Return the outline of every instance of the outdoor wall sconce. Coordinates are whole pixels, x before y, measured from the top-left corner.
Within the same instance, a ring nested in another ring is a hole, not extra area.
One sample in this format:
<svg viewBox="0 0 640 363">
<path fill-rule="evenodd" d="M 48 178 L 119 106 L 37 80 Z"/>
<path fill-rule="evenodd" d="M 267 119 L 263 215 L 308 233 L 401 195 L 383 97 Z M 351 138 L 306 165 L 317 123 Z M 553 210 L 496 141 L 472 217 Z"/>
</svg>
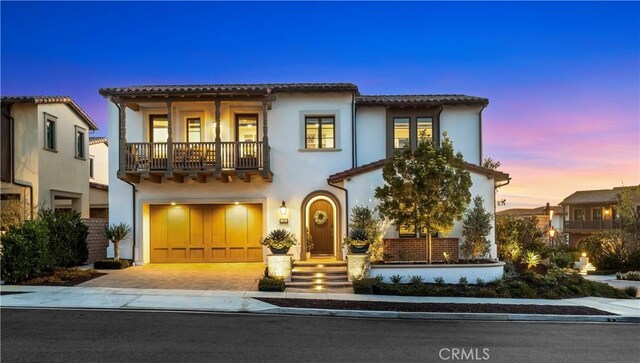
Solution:
<svg viewBox="0 0 640 363">
<path fill-rule="evenodd" d="M 279 220 L 279 223 L 282 224 L 288 224 L 288 218 L 285 218 L 288 212 L 288 209 L 284 200 L 283 200 L 281 205 L 279 208 L 279 210 L 281 217 Z"/>
</svg>

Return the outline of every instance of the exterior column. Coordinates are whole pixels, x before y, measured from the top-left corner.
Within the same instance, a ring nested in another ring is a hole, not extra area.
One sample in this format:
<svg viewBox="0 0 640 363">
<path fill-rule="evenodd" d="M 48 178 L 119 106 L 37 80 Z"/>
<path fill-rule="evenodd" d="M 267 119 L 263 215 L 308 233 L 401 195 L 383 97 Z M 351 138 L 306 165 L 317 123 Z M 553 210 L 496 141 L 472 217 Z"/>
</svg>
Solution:
<svg viewBox="0 0 640 363">
<path fill-rule="evenodd" d="M 268 102 L 266 96 L 263 102 L 263 161 L 263 173 L 262 171 L 263 177 L 269 176 L 270 171 L 270 151 L 268 135 L 268 107 L 267 109 Z"/>
<path fill-rule="evenodd" d="M 220 135 L 221 129 L 220 121 L 221 107 L 221 101 L 216 99 L 215 104 L 215 175 L 220 177 L 221 173 L 221 160 L 222 162 L 221 153 L 221 139 Z"/>
<path fill-rule="evenodd" d="M 173 168 L 173 159 L 172 136 L 172 125 L 173 113 L 172 100 L 167 100 L 167 114 L 168 126 L 167 149 L 167 171 L 170 172 Z"/>
<path fill-rule="evenodd" d="M 126 128 L 126 106 L 125 102 L 118 100 L 117 104 L 119 108 L 119 172 L 125 172 L 127 165 L 127 159 L 128 155 L 127 151 Z"/>
</svg>

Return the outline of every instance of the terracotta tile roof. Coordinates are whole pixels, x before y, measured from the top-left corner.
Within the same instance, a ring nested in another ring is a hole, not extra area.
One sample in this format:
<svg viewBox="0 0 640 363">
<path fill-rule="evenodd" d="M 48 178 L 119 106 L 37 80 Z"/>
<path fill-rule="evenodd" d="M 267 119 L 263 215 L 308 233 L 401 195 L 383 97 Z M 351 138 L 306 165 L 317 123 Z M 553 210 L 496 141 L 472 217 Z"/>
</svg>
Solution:
<svg viewBox="0 0 640 363">
<path fill-rule="evenodd" d="M 559 205 L 576 204 L 617 204 L 619 195 L 624 189 L 636 189 L 634 200 L 640 202 L 640 189 L 637 185 L 632 187 L 617 187 L 612 189 L 594 190 L 577 191 L 564 199 Z"/>
<path fill-rule="evenodd" d="M 89 140 L 89 145 L 99 144 L 100 143 L 104 143 L 108 145 L 108 139 L 105 137 L 90 137 Z"/>
<path fill-rule="evenodd" d="M 514 208 L 496 212 L 496 216 L 507 216 L 524 217 L 537 215 L 545 215 L 544 209 L 547 207 L 545 206 L 534 208 Z M 552 206 L 553 212 L 554 210 L 554 215 L 559 215 L 564 213 L 563 206 Z"/>
<path fill-rule="evenodd" d="M 100 190 L 104 190 L 108 191 L 109 188 L 108 185 L 92 182 L 90 182 L 90 188 L 98 189 Z"/>
<path fill-rule="evenodd" d="M 0 98 L 0 102 L 9 104 L 30 102 L 36 104 L 42 104 L 63 103 L 67 105 L 89 126 L 91 130 L 97 130 L 98 126 L 78 104 L 71 98 L 67 96 L 2 96 Z"/>
<path fill-rule="evenodd" d="M 387 163 L 388 159 L 382 159 L 353 168 L 345 170 L 341 172 L 330 175 L 328 181 L 334 183 L 339 182 L 349 178 L 381 168 Z M 465 163 L 466 169 L 469 171 L 484 175 L 488 177 L 492 177 L 496 179 L 496 181 L 505 181 L 509 179 L 509 174 L 502 172 L 482 167 L 469 163 Z"/>
<path fill-rule="evenodd" d="M 149 85 L 103 88 L 98 91 L 103 96 L 152 95 L 163 94 L 239 94 L 265 94 L 268 92 L 358 92 L 357 86 L 351 83 L 266 83 L 264 84 L 220 84 L 198 85 Z"/>
<path fill-rule="evenodd" d="M 363 95 L 356 97 L 356 103 L 359 105 L 374 105 L 397 106 L 440 105 L 486 105 L 489 103 L 489 99 L 472 96 L 457 94 L 446 94 L 438 95 L 432 94 L 430 95 Z"/>
</svg>

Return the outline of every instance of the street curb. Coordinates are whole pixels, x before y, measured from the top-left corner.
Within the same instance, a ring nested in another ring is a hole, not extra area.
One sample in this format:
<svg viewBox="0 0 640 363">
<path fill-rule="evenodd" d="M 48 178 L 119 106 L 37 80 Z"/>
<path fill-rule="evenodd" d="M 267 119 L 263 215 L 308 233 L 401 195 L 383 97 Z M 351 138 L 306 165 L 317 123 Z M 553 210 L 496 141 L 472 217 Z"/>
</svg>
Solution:
<svg viewBox="0 0 640 363">
<path fill-rule="evenodd" d="M 311 309 L 299 308 L 279 307 L 279 308 L 256 313 L 316 316 L 339 317 L 364 318 L 406 319 L 427 320 L 470 320 L 493 321 L 552 321 L 575 322 L 613 322 L 640 323 L 640 317 L 612 315 L 563 315 L 541 314 L 512 314 L 466 313 L 411 312 L 380 311 L 358 310 L 322 309 Z"/>
</svg>

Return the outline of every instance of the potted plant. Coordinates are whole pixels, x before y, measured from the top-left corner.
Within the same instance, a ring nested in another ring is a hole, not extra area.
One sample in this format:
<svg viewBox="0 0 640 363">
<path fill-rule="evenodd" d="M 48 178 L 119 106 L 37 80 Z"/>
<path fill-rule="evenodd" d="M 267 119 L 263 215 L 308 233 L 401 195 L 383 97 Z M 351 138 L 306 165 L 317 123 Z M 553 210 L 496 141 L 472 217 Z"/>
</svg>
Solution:
<svg viewBox="0 0 640 363">
<path fill-rule="evenodd" d="M 114 244 L 114 261 L 120 260 L 119 242 L 124 239 L 128 238 L 132 231 L 132 227 L 124 223 L 120 223 L 118 224 L 112 224 L 105 227 L 104 232 L 104 236 Z"/>
<path fill-rule="evenodd" d="M 275 229 L 270 232 L 267 237 L 262 240 L 261 244 L 270 248 L 272 254 L 285 254 L 289 251 L 290 247 L 297 244 L 297 241 L 293 233 L 286 229 Z"/>
<path fill-rule="evenodd" d="M 311 251 L 312 251 L 314 247 L 313 238 L 310 232 L 309 228 L 306 228 L 306 247 L 307 245 L 306 256 L 307 260 L 311 258 Z"/>
<path fill-rule="evenodd" d="M 361 228 L 355 228 L 350 230 L 349 235 L 345 238 L 344 243 L 349 246 L 350 253 L 366 253 L 369 248 L 370 242 L 368 234 L 366 230 Z"/>
</svg>

